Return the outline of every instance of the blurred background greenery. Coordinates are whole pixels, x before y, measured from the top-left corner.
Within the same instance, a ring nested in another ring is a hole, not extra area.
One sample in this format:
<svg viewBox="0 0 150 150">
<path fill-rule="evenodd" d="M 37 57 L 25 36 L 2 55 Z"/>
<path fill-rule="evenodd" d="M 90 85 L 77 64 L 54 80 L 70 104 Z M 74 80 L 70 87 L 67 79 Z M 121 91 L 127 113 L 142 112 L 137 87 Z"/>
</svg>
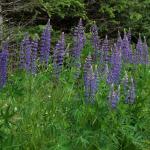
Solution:
<svg viewBox="0 0 150 150">
<path fill-rule="evenodd" d="M 1 6 L 2 8 L 3 24 L 9 28 L 10 32 L 15 32 L 17 26 L 17 31 L 22 32 L 28 31 L 32 34 L 36 33 L 40 33 L 46 23 L 49 17 L 51 19 L 51 23 L 54 31 L 58 32 L 63 31 L 67 33 L 72 33 L 72 29 L 78 22 L 79 18 L 83 18 L 86 32 L 89 32 L 89 29 L 94 20 L 96 21 L 99 28 L 100 36 L 102 39 L 107 33 L 110 38 L 115 38 L 118 30 L 122 31 L 125 27 L 127 29 L 131 28 L 132 32 L 132 36 L 133 42 L 137 40 L 139 32 L 146 37 L 149 44 L 150 42 L 150 0 L 108 0 L 110 1 L 102 0 L 2 0 Z"/>
</svg>

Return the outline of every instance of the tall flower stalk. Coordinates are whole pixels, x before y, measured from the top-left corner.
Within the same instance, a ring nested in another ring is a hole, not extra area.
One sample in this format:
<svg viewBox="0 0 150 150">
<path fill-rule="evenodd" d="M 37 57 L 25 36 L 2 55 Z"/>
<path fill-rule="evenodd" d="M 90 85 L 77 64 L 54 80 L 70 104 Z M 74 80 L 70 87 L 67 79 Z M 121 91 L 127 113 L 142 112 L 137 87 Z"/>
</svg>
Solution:
<svg viewBox="0 0 150 150">
<path fill-rule="evenodd" d="M 95 97 L 97 90 L 98 85 L 97 74 L 94 74 L 97 72 L 94 72 L 92 67 L 91 60 L 91 56 L 89 55 L 86 59 L 86 61 L 84 67 L 84 85 L 85 89 L 84 87 L 85 91 L 85 102 L 88 103 L 93 103 L 91 104 L 95 103 Z"/>
<path fill-rule="evenodd" d="M 73 58 L 75 58 L 75 59 L 80 57 L 81 53 L 85 43 L 85 38 L 86 40 L 85 36 L 84 29 L 82 21 L 82 19 L 80 19 L 77 27 L 75 28 L 74 33 L 74 43 L 72 53 Z"/>
<path fill-rule="evenodd" d="M 122 54 L 124 62 L 127 63 L 132 62 L 132 52 L 130 44 L 127 36 L 126 31 L 124 31 L 124 37 L 122 43 L 122 49 L 121 47 L 122 51 Z"/>
<path fill-rule="evenodd" d="M 32 43 L 32 61 L 31 70 L 32 74 L 36 74 L 37 72 L 37 57 L 38 43 L 38 39 L 37 38 L 33 40 Z"/>
<path fill-rule="evenodd" d="M 53 60 L 53 65 L 55 74 L 58 79 L 60 74 L 60 73 L 62 69 L 63 63 L 65 52 L 65 42 L 64 31 L 61 36 L 60 41 L 59 39 L 54 49 Z"/>
<path fill-rule="evenodd" d="M 96 23 L 95 25 L 95 21 L 93 25 L 91 28 L 91 34 L 92 32 L 91 40 L 94 50 L 94 56 L 95 60 L 99 60 L 97 59 L 99 56 L 100 51 L 99 53 L 100 50 L 100 40 L 98 34 L 98 29 Z"/>
<path fill-rule="evenodd" d="M 45 29 L 43 31 L 41 36 L 40 49 L 40 61 L 41 63 L 45 63 L 47 67 L 48 65 L 50 53 L 51 43 L 51 28 L 50 21 L 49 19 Z"/>
<path fill-rule="evenodd" d="M 5 86 L 7 79 L 7 72 L 8 58 L 8 43 L 6 42 L 5 41 L 2 45 L 2 52 L 0 54 L 0 88 L 3 88 Z"/>
</svg>

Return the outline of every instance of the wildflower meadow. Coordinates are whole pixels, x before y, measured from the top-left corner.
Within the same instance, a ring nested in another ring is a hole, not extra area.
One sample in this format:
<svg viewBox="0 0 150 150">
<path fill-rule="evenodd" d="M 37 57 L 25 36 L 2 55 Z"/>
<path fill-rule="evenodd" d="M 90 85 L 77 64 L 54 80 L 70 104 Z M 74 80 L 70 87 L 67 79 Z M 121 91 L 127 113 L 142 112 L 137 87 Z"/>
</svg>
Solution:
<svg viewBox="0 0 150 150">
<path fill-rule="evenodd" d="M 24 37 L 19 41 L 19 45 L 15 47 L 10 47 L 11 43 L 7 40 L 3 41 L 1 45 L 0 58 L 0 149 L 5 150 L 150 150 L 150 63 L 149 50 L 146 38 L 140 34 L 136 43 L 132 43 L 132 29 L 125 29 L 123 33 L 118 31 L 117 37 L 112 41 L 107 34 L 102 40 L 99 36 L 98 27 L 94 21 L 86 35 L 84 28 L 83 21 L 81 18 L 73 31 L 72 36 L 69 36 L 69 43 L 66 39 L 67 34 L 62 32 L 56 42 L 52 44 L 52 27 L 49 19 L 40 36 L 31 37 L 29 33 L 24 33 Z"/>
</svg>

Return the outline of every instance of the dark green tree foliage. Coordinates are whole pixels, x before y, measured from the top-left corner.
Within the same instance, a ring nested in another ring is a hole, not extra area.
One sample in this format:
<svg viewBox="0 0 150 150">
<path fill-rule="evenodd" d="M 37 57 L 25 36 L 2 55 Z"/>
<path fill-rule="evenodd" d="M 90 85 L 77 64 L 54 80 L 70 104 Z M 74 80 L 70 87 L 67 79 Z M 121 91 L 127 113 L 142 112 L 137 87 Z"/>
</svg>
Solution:
<svg viewBox="0 0 150 150">
<path fill-rule="evenodd" d="M 11 22 L 14 21 L 18 25 L 27 25 L 25 24 L 34 25 L 45 24 L 48 18 L 51 17 L 51 22 L 54 28 L 54 29 L 68 31 L 76 24 L 79 18 L 83 18 L 85 22 L 87 29 L 93 20 L 97 22 L 102 36 L 104 37 L 106 32 L 113 37 L 115 37 L 114 33 L 118 30 L 123 30 L 123 28 L 127 28 L 127 29 L 131 28 L 133 37 L 133 42 L 136 38 L 139 32 L 143 33 L 147 38 L 149 44 L 150 40 L 150 27 L 149 29 L 150 23 L 150 0 L 138 0 L 134 1 L 128 0 L 108 0 L 110 1 L 102 0 L 14 0 L 13 2 L 10 0 L 2 0 L 2 9 L 6 17 L 5 19 L 11 18 Z"/>
</svg>

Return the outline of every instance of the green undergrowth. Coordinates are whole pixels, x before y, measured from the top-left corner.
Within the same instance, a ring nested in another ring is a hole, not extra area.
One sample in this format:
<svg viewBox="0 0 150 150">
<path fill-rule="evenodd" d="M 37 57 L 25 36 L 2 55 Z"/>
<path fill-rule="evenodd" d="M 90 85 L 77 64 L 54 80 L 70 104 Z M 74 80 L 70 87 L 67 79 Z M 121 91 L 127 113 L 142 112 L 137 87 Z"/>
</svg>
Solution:
<svg viewBox="0 0 150 150">
<path fill-rule="evenodd" d="M 60 77 L 59 81 L 55 79 L 52 73 L 51 65 L 47 70 L 39 72 L 37 75 L 31 75 L 27 73 L 17 71 L 9 76 L 9 79 L 6 86 L 0 91 L 0 143 L 1 149 L 7 150 L 40 150 L 70 150 L 74 149 L 85 150 L 148 150 L 150 147 L 150 109 L 150 69 L 145 69 L 141 66 L 136 66 L 136 71 L 132 70 L 136 83 L 136 102 L 132 105 L 125 104 L 124 101 L 123 91 L 121 91 L 122 95 L 116 109 L 111 109 L 108 103 L 108 97 L 109 87 L 102 79 L 100 82 L 95 104 L 86 104 L 84 101 L 84 89 L 82 77 L 78 79 L 74 78 L 73 69 L 67 70 L 64 69 Z M 131 70 L 129 65 L 128 69 L 129 75 Z"/>
</svg>

